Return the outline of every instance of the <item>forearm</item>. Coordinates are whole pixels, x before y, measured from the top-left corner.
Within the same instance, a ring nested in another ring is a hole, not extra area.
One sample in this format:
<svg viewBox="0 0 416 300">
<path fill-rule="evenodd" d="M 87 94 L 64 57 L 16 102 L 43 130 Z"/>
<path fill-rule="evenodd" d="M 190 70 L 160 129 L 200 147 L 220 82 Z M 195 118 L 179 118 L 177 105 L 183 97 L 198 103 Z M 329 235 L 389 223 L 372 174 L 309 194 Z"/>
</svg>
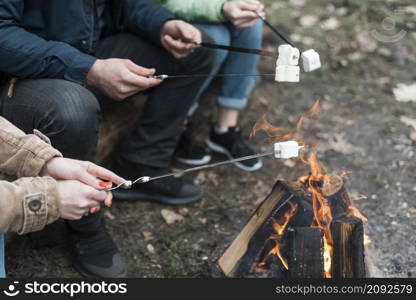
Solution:
<svg viewBox="0 0 416 300">
<path fill-rule="evenodd" d="M 54 149 L 48 142 L 47 138 L 38 133 L 45 141 L 35 135 L 27 135 L 5 119 L 0 116 L 0 172 L 9 176 L 13 176 L 18 178 L 23 177 L 31 177 L 39 175 L 42 169 L 47 162 L 54 157 L 58 157 L 62 156 L 60 152 Z"/>
<path fill-rule="evenodd" d="M 49 177 L 38 178 L 23 178 L 14 182 L 0 181 L 0 209 L 1 213 L 0 224 L 0 232 L 16 232 L 19 234 L 23 234 L 43 229 L 46 225 L 56 221 L 59 217 L 59 204 L 57 188 L 57 182 Z"/>
<path fill-rule="evenodd" d="M 91 66 L 95 62 L 95 58 L 84 53 L 66 43 L 46 40 L 25 30 L 19 23 L 22 17 L 24 9 L 24 1 L 0 1 L 0 71 L 21 78 L 55 78 L 64 79 L 82 84 L 84 83 L 86 75 Z"/>
<path fill-rule="evenodd" d="M 157 44 L 160 45 L 160 35 L 163 25 L 169 20 L 175 19 L 175 17 L 167 10 L 152 0 L 125 0 L 123 3 L 123 17 L 124 27 L 128 30 L 136 34 L 143 36 Z"/>
</svg>

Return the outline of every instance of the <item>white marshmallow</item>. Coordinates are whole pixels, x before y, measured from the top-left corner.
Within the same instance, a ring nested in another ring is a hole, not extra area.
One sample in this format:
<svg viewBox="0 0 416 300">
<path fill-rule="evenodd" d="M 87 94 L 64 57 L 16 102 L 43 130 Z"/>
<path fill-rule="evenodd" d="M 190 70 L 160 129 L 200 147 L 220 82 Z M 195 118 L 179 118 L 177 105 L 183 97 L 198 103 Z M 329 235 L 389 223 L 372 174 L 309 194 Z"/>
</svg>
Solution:
<svg viewBox="0 0 416 300">
<path fill-rule="evenodd" d="M 311 49 L 302 53 L 303 68 L 305 72 L 311 72 L 321 68 L 321 62 L 319 53 L 312 49 Z"/>
<path fill-rule="evenodd" d="M 290 45 L 280 45 L 278 49 L 279 55 L 278 59 L 276 63 L 277 66 L 298 66 L 300 57 L 300 50 Z"/>
<path fill-rule="evenodd" d="M 295 141 L 286 141 L 288 142 L 275 143 L 274 146 L 275 158 L 279 158 L 284 159 L 294 158 L 299 156 L 299 151 L 301 148 L 297 142 Z"/>
<path fill-rule="evenodd" d="M 300 80 L 300 67 L 296 66 L 277 66 L 276 68 L 276 72 L 275 81 L 280 82 L 299 82 Z"/>
</svg>

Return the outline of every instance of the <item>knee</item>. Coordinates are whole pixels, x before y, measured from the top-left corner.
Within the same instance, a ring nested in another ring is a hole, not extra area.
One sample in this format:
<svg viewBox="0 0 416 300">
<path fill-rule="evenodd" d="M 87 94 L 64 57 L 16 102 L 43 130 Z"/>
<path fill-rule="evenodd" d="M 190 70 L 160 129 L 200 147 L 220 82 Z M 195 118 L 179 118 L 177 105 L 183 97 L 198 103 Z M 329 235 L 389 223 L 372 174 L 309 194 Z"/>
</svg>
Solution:
<svg viewBox="0 0 416 300">
<path fill-rule="evenodd" d="M 98 134 L 98 130 L 100 114 L 100 110 L 98 102 L 94 95 L 87 89 L 77 84 L 64 81 L 60 81 L 50 96 L 54 100 L 49 111 L 49 119 L 54 121 L 54 132 L 56 135 L 60 134 L 75 140 L 92 138 Z"/>
<path fill-rule="evenodd" d="M 237 38 L 239 44 L 249 47 L 256 48 L 260 49 L 262 45 L 263 29 L 263 25 L 262 21 L 258 20 L 256 24 L 251 27 L 244 29 L 238 29 L 236 33 L 236 40 Z"/>
</svg>

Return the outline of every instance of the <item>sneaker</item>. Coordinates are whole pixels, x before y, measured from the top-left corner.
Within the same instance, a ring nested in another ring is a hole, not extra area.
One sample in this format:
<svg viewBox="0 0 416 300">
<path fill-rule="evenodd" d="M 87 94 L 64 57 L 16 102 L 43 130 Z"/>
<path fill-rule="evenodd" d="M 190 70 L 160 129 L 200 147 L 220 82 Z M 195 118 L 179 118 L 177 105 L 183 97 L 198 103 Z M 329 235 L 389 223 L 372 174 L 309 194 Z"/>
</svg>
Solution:
<svg viewBox="0 0 416 300">
<path fill-rule="evenodd" d="M 206 143 L 210 149 L 216 152 L 224 154 L 230 159 L 234 159 L 239 158 L 246 156 L 254 155 L 255 153 L 249 144 L 244 140 L 238 127 L 230 127 L 226 133 L 222 134 L 216 133 L 215 128 L 212 128 L 210 135 L 206 140 Z M 246 171 L 255 171 L 260 169 L 263 165 L 261 159 L 253 159 L 235 163 L 235 166 Z"/>
<path fill-rule="evenodd" d="M 127 276 L 127 266 L 120 252 L 110 236 L 107 232 L 102 221 L 100 220 L 101 225 L 95 230 L 91 231 L 79 232 L 70 229 L 69 242 L 73 259 L 73 266 L 84 276 L 90 278 L 123 278 Z"/>
<path fill-rule="evenodd" d="M 205 147 L 204 147 L 195 141 L 192 135 L 192 124 L 188 123 L 185 130 L 181 136 L 174 155 L 174 158 L 181 163 L 193 166 L 197 166 L 206 164 L 211 161 L 211 157 L 206 151 Z"/>
<path fill-rule="evenodd" d="M 195 202 L 201 199 L 203 195 L 203 191 L 202 187 L 192 182 L 182 178 L 169 177 L 142 184 L 136 184 L 129 190 L 118 189 L 113 191 L 113 195 L 115 199 L 133 201 L 142 200 L 156 202 L 169 205 L 182 205 Z M 166 170 L 146 167 L 141 167 L 139 172 L 134 176 L 137 178 L 144 176 L 150 176 L 152 177 L 168 173 Z M 118 172 L 123 176 L 123 171 Z"/>
</svg>

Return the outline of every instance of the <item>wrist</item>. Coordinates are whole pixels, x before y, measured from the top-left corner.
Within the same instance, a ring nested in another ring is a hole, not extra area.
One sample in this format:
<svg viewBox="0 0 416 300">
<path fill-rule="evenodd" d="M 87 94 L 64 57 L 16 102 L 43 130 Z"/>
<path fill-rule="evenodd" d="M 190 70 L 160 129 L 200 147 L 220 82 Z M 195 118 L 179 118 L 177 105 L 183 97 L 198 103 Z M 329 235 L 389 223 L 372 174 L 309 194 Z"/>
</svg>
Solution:
<svg viewBox="0 0 416 300">
<path fill-rule="evenodd" d="M 227 15 L 226 13 L 228 9 L 229 1 L 225 1 L 221 6 L 221 14 L 224 19 L 227 19 Z"/>
<path fill-rule="evenodd" d="M 85 82 L 87 84 L 85 85 L 94 86 L 96 85 L 97 78 L 96 80 L 97 75 L 95 74 L 100 74 L 100 67 L 103 60 L 97 59 L 93 64 L 87 74 Z"/>
<path fill-rule="evenodd" d="M 48 176 L 53 177 L 51 174 L 51 167 L 59 158 L 60 157 L 55 157 L 46 162 L 41 171 L 39 174 L 42 177 Z"/>
</svg>

